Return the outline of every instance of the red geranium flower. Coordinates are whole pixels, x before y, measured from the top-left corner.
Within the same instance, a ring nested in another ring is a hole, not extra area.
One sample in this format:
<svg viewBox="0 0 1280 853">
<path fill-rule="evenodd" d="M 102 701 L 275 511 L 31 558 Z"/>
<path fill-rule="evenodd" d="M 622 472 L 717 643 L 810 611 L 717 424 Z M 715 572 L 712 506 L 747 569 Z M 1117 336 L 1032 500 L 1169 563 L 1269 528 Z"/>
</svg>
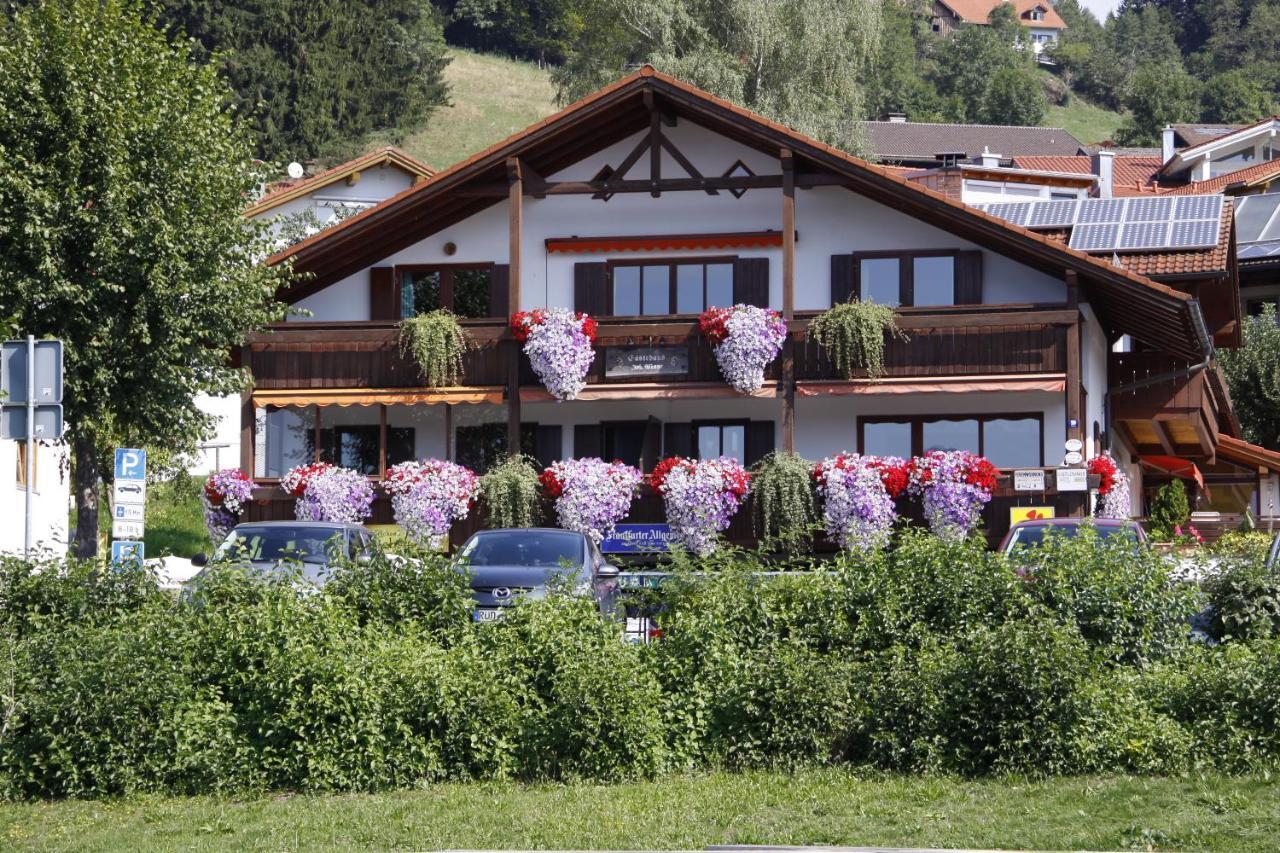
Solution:
<svg viewBox="0 0 1280 853">
<path fill-rule="evenodd" d="M 563 492 L 564 484 L 550 468 L 542 472 L 539 476 L 540 483 L 544 491 L 548 497 L 554 499 L 559 497 Z"/>
</svg>

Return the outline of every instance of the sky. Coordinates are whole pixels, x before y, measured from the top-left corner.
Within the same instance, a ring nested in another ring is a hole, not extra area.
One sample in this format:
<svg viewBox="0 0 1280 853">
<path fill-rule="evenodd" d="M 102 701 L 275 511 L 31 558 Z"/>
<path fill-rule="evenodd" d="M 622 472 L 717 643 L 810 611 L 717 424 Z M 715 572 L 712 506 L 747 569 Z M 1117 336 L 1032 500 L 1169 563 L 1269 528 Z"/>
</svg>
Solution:
<svg viewBox="0 0 1280 853">
<path fill-rule="evenodd" d="M 1120 0 L 1080 0 L 1081 5 L 1088 9 L 1101 21 L 1105 20 L 1108 13 L 1115 11 L 1119 4 Z"/>
</svg>

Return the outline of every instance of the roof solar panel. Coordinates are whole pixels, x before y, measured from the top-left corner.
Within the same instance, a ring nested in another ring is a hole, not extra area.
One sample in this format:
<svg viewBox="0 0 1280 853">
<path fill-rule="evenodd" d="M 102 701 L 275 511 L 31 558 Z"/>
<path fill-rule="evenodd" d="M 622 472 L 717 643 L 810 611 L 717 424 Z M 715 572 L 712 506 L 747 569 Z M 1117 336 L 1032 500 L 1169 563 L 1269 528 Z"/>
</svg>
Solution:
<svg viewBox="0 0 1280 853">
<path fill-rule="evenodd" d="M 1118 245 L 1113 248 L 1123 251 L 1127 251 L 1161 248 L 1166 246 L 1169 224 L 1163 222 L 1127 222 L 1121 226 Z"/>
<path fill-rule="evenodd" d="M 1063 228 L 1074 224 L 1077 209 L 1079 204 L 1078 200 L 1058 200 L 1035 203 L 1027 223 L 1028 228 Z"/>
<path fill-rule="evenodd" d="M 1175 249 L 1204 248 L 1212 247 L 1217 244 L 1220 225 L 1220 220 L 1173 221 L 1167 248 Z"/>
<path fill-rule="evenodd" d="M 1173 209 L 1173 199 L 1168 197 L 1159 198 L 1129 198 L 1124 218 L 1126 222 L 1164 222 L 1169 219 Z"/>
<path fill-rule="evenodd" d="M 1117 223 L 1121 221 L 1124 209 L 1124 199 L 1086 199 L 1081 201 L 1079 213 L 1077 221 L 1082 224 L 1105 223 Z"/>
<path fill-rule="evenodd" d="M 1267 242 L 1257 243 L 1241 246 L 1237 256 L 1239 260 L 1245 260 L 1280 257 L 1280 241 Z"/>
<path fill-rule="evenodd" d="M 1218 219 L 1221 215 L 1223 202 L 1222 197 L 1217 195 L 1203 195 L 1201 196 L 1185 196 L 1177 198 L 1177 202 L 1173 219 L 1178 220 Z"/>
<path fill-rule="evenodd" d="M 1120 227 L 1118 223 L 1104 223 L 1102 224 L 1078 224 L 1073 228 L 1069 244 L 1071 248 L 1089 252 L 1109 250 L 1115 247 L 1117 237 Z"/>
<path fill-rule="evenodd" d="M 995 216 L 1017 225 L 1025 225 L 1033 203 L 1027 202 L 1007 202 L 988 205 L 987 212 Z"/>
</svg>

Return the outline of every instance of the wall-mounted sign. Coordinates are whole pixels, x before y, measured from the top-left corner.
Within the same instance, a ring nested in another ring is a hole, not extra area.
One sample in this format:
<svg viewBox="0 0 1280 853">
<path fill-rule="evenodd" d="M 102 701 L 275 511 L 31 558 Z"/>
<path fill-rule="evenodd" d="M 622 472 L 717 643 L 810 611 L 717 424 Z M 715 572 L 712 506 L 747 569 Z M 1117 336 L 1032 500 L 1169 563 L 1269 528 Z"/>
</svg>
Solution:
<svg viewBox="0 0 1280 853">
<path fill-rule="evenodd" d="M 1078 452 L 1082 450 L 1083 446 L 1082 442 L 1078 439 L 1073 438 L 1066 441 L 1064 445 L 1066 452 Z"/>
<path fill-rule="evenodd" d="M 1055 512 L 1053 506 L 1042 506 L 1040 507 L 1012 507 L 1010 510 L 1010 522 L 1011 526 L 1023 521 L 1043 519 L 1051 519 L 1055 517 Z"/>
<path fill-rule="evenodd" d="M 1056 473 L 1057 490 L 1061 492 L 1083 492 L 1088 490 L 1087 471 L 1083 468 L 1059 468 Z"/>
<path fill-rule="evenodd" d="M 1045 471 L 1038 469 L 1029 470 L 1014 470 L 1013 475 L 1014 491 L 1045 491 Z"/>
<path fill-rule="evenodd" d="M 1073 451 L 1074 452 L 1068 452 L 1064 457 L 1064 463 L 1067 465 L 1075 465 L 1080 464 L 1083 460 L 1081 453 Z"/>
<path fill-rule="evenodd" d="M 599 547 L 603 553 L 630 553 L 663 552 L 668 550 L 668 545 L 675 537 L 668 524 L 664 523 L 618 524 L 612 534 L 605 538 Z"/>
<path fill-rule="evenodd" d="M 637 346 L 633 347 L 606 347 L 605 352 L 605 378 L 630 378 L 681 375 L 687 375 L 689 371 L 689 357 L 688 348 L 683 346 Z"/>
</svg>

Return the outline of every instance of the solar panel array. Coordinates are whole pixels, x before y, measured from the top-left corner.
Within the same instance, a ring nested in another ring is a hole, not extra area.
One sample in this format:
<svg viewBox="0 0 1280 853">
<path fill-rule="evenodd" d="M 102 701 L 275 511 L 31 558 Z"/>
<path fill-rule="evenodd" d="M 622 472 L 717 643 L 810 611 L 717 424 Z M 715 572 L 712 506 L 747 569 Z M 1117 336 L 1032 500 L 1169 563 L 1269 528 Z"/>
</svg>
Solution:
<svg viewBox="0 0 1280 853">
<path fill-rule="evenodd" d="M 979 209 L 1017 225 L 1033 229 L 1053 230 L 1071 228 L 1069 247 L 1088 252 L 1128 252 L 1211 248 L 1218 242 L 1223 199 L 1218 195 L 1011 202 L 974 205 Z"/>
</svg>

